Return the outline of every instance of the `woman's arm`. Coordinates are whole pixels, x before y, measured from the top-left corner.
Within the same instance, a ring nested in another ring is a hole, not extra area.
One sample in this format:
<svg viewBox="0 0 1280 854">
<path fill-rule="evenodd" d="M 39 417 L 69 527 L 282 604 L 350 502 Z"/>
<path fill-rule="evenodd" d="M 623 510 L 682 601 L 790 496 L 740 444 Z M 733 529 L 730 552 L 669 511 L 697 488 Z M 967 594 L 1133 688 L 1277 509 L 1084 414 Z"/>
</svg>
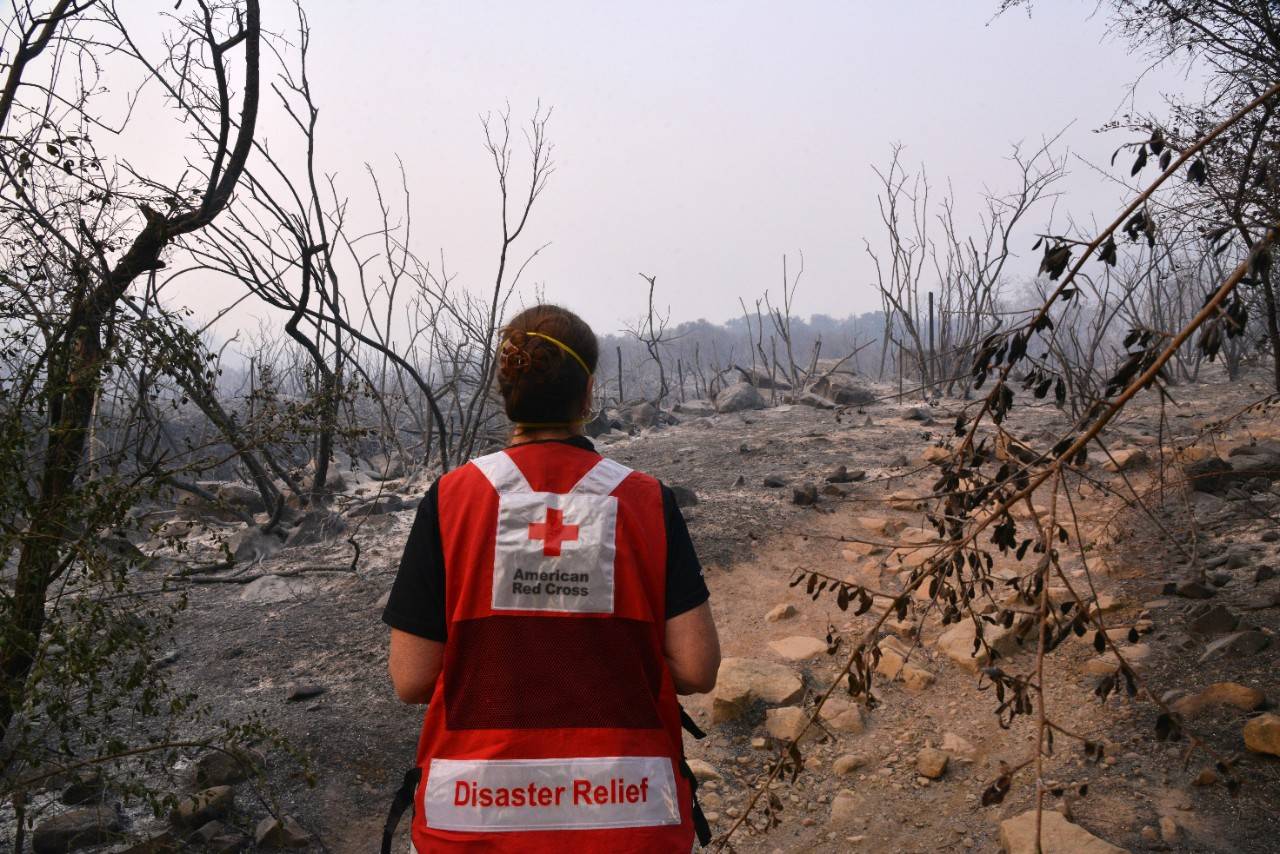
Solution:
<svg viewBox="0 0 1280 854">
<path fill-rule="evenodd" d="M 667 620 L 664 642 L 664 653 L 678 694 L 706 693 L 714 688 L 720 662 L 719 642 L 709 603 L 705 603 Z"/>
<path fill-rule="evenodd" d="M 419 704 L 426 703 L 430 700 L 443 663 L 444 644 L 392 628 L 388 668 L 397 695 L 403 703 Z"/>
</svg>

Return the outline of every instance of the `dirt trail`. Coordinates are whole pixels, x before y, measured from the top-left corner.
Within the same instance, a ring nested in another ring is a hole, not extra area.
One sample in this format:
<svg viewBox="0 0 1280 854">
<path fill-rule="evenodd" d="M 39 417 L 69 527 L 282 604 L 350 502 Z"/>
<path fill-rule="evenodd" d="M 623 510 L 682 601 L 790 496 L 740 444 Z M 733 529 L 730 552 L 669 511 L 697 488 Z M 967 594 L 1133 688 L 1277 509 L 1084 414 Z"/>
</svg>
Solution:
<svg viewBox="0 0 1280 854">
<path fill-rule="evenodd" d="M 918 529 L 923 514 L 890 507 L 893 492 L 927 493 L 932 476 L 920 453 L 947 434 L 959 402 L 934 408 L 932 423 L 921 422 L 907 405 L 879 404 L 857 413 L 789 407 L 704 418 L 601 443 L 604 454 L 696 492 L 699 502 L 685 511 L 705 566 L 726 656 L 779 663 L 803 679 L 806 697 L 779 705 L 805 706 L 835 678 L 847 648 L 868 628 L 871 615 L 852 617 L 827 596 L 816 602 L 788 583 L 800 568 L 890 588 L 901 580 L 892 563 L 838 538 L 869 535 L 867 516 Z M 386 632 L 378 617 L 414 513 L 408 510 L 369 518 L 358 533 L 366 551 L 357 575 L 304 575 L 280 601 L 245 601 L 241 585 L 196 585 L 168 666 L 180 687 L 197 687 L 222 717 L 260 714 L 313 759 L 318 784 L 308 790 L 288 757 L 272 755 L 259 789 L 323 840 L 314 851 L 365 852 L 378 840 L 388 799 L 412 757 L 422 711 L 395 702 L 385 675 Z M 934 619 L 907 660 L 924 675 L 911 685 L 880 679 L 873 711 L 804 746 L 805 768 L 794 784 L 777 784 L 782 824 L 763 836 L 740 830 L 733 843 L 739 851 L 996 851 L 1000 822 L 1034 805 L 1031 774 L 1019 774 L 1005 803 L 984 808 L 978 800 L 1003 761 L 1016 764 L 1029 755 L 1036 728 L 1028 718 L 1001 729 L 993 694 L 934 645 L 940 630 Z M 1189 619 L 1201 602 L 1161 593 L 1167 581 L 1184 577 L 1188 552 L 1222 576 L 1210 600 L 1271 639 L 1280 627 L 1278 556 L 1276 487 L 1253 495 L 1195 499 L 1196 536 L 1175 545 L 1166 534 L 1192 528 L 1186 505 L 1149 496 L 1150 515 L 1117 497 L 1131 486 L 1143 491 L 1160 465 L 1159 441 L 1169 447 L 1243 404 L 1256 389 L 1224 384 L 1176 390 L 1183 404 L 1162 423 L 1153 398 L 1134 406 L 1112 433 L 1112 449 L 1144 449 L 1152 461 L 1117 474 L 1091 463 L 1094 485 L 1075 495 L 1099 592 L 1116 600 L 1106 617 L 1120 627 L 1140 626 L 1149 654 L 1139 671 L 1156 695 L 1231 680 L 1280 699 L 1275 667 L 1279 644 L 1197 665 L 1209 639 L 1189 632 Z M 1241 710 L 1214 706 L 1191 722 L 1221 756 L 1241 756 L 1234 771 L 1244 784 L 1236 799 L 1222 785 L 1192 786 L 1207 760 L 1199 752 L 1183 763 L 1185 744 L 1156 741 L 1153 705 L 1113 695 L 1105 704 L 1093 697 L 1095 649 L 1085 641 L 1069 640 L 1047 660 L 1047 702 L 1058 723 L 1105 745 L 1105 761 L 1095 764 L 1064 737 L 1045 769 L 1049 808 L 1064 809 L 1089 832 L 1128 850 L 1274 852 L 1280 833 L 1280 761 L 1243 750 Z M 710 733 L 703 743 L 686 738 L 688 755 L 706 762 L 720 779 L 702 789 L 717 832 L 730 826 L 778 748 L 766 735 L 765 709 L 758 704 L 736 719 L 712 723 L 712 697 L 692 697 L 685 704 Z M 267 571 L 341 562 L 349 556 L 345 544 L 290 549 L 262 563 Z M 1275 415 L 1263 412 L 1202 443 L 1223 453 L 1253 438 L 1280 435 Z M 769 644 L 790 637 L 825 639 L 830 630 L 843 640 L 838 653 L 789 662 Z M 866 475 L 807 507 L 792 504 L 792 488 L 811 481 L 819 486 L 839 465 Z M 1067 424 L 1060 412 L 1045 406 L 1020 414 L 1019 434 L 1043 443 Z M 249 831 L 264 812 L 248 783 L 240 788 L 232 823 Z M 925 747 L 946 748 L 949 761 L 937 780 L 924 776 L 916 764 Z M 291 685 L 314 685 L 323 691 L 307 700 L 287 701 Z M 1025 673 L 1032 654 L 1015 650 L 1007 669 Z M 797 613 L 774 623 L 765 619 L 770 609 L 791 604 Z"/>
</svg>

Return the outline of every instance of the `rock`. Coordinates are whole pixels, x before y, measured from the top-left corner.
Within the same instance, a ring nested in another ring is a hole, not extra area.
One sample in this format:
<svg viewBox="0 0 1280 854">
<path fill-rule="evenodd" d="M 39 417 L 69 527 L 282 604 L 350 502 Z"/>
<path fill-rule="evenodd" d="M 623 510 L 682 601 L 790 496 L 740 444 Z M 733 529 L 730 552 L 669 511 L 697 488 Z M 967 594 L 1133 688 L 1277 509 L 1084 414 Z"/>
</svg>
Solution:
<svg viewBox="0 0 1280 854">
<path fill-rule="evenodd" d="M 1111 452 L 1110 458 L 1104 465 L 1104 469 L 1111 472 L 1129 471 L 1145 465 L 1149 463 L 1149 456 L 1142 448 L 1129 448 L 1121 449 Z"/>
<path fill-rule="evenodd" d="M 232 553 L 234 562 L 238 564 L 245 563 L 255 563 L 270 557 L 279 552 L 283 547 L 282 539 L 273 533 L 266 533 L 259 527 L 250 527 L 234 534 L 227 540 L 227 547 Z"/>
<path fill-rule="evenodd" d="M 826 642 L 818 638 L 803 636 L 791 636 L 782 639 L 770 642 L 768 647 L 780 657 L 789 661 L 804 661 L 826 653 L 827 649 Z"/>
<path fill-rule="evenodd" d="M 879 516 L 857 517 L 855 522 L 872 533 L 885 536 L 893 536 L 907 527 L 907 523 L 903 520 Z"/>
<path fill-rule="evenodd" d="M 897 491 L 889 496 L 886 500 L 890 507 L 894 509 L 908 512 L 923 509 L 923 502 L 916 493 L 907 491 Z"/>
<path fill-rule="evenodd" d="M 933 673 L 908 661 L 908 648 L 894 638 L 885 637 L 880 643 L 881 656 L 876 666 L 876 672 L 891 680 L 900 679 L 909 690 L 920 691 L 930 686 L 934 680 Z"/>
<path fill-rule="evenodd" d="M 1188 616 L 1192 616 L 1187 627 L 1191 633 L 1203 637 L 1209 637 L 1234 631 L 1239 623 L 1239 618 L 1223 605 L 1219 604 L 1211 606 L 1200 606 Z"/>
<path fill-rule="evenodd" d="M 931 411 L 928 407 L 911 407 L 901 414 L 904 420 L 917 421 L 927 424 L 932 423 L 933 419 Z"/>
<path fill-rule="evenodd" d="M 239 596 L 241 601 L 263 604 L 270 604 L 294 600 L 300 596 L 311 591 L 310 585 L 297 578 L 287 578 L 275 575 L 265 575 L 244 585 Z"/>
<path fill-rule="evenodd" d="M 861 756 L 854 754 L 843 754 L 835 759 L 832 766 L 833 772 L 838 776 L 846 776 L 864 765 L 864 761 Z"/>
<path fill-rule="evenodd" d="M 1270 637 L 1258 629 L 1248 629 L 1223 636 L 1209 644 L 1199 659 L 1200 664 L 1222 657 L 1250 655 L 1265 649 L 1270 643 Z"/>
<path fill-rule="evenodd" d="M 1205 459 L 1192 462 L 1184 465 L 1183 470 L 1188 480 L 1191 489 L 1198 492 L 1217 495 L 1226 491 L 1233 481 L 1233 465 L 1217 457 L 1210 457 Z"/>
<path fill-rule="evenodd" d="M 1254 583 L 1259 584 L 1275 577 L 1277 573 L 1275 569 L 1270 566 L 1261 566 L 1256 569 L 1254 579 Z M 1267 532 L 1270 533 L 1277 533 L 1275 532 Z"/>
<path fill-rule="evenodd" d="M 345 518 L 354 519 L 372 517 L 397 512 L 406 509 L 404 499 L 397 495 L 389 494 L 352 508 L 344 513 Z"/>
<path fill-rule="evenodd" d="M 1141 828 L 1140 832 L 1140 836 L 1145 843 L 1150 847 L 1158 847 L 1160 843 L 1159 831 L 1154 826 L 1146 825 Z"/>
<path fill-rule="evenodd" d="M 651 403 L 646 402 L 642 402 L 630 407 L 627 413 L 627 421 L 640 427 L 651 427 L 658 423 L 659 413 L 658 409 Z"/>
<path fill-rule="evenodd" d="M 291 548 L 320 543 L 337 537 L 346 532 L 347 526 L 345 519 L 330 511 L 321 509 L 309 511 L 303 515 L 296 526 L 285 541 L 285 548 Z"/>
<path fill-rule="evenodd" d="M 279 819 L 269 816 L 259 821 L 255 833 L 255 842 L 259 848 L 296 848 L 309 846 L 311 839 L 311 834 L 304 830 L 292 817 L 286 815 Z"/>
<path fill-rule="evenodd" d="M 811 392 L 804 392 L 797 396 L 793 396 L 792 399 L 795 404 L 806 406 L 816 409 L 834 409 L 837 405 L 822 397 Z"/>
<path fill-rule="evenodd" d="M 1109 651 L 1101 655 L 1091 659 L 1085 663 L 1084 670 L 1088 675 L 1104 676 L 1114 672 L 1120 666 L 1120 660 L 1113 652 Z M 1151 650 L 1149 646 L 1144 644 L 1133 644 L 1120 648 L 1125 661 L 1136 670 L 1141 670 L 1140 665 L 1149 657 Z M 1085 636 L 1092 640 L 1092 634 Z"/>
<path fill-rule="evenodd" d="M 950 757 L 945 751 L 930 747 L 926 747 L 919 752 L 916 761 L 917 771 L 923 776 L 930 779 L 940 779 L 945 772 Z"/>
<path fill-rule="evenodd" d="M 795 616 L 798 612 L 792 603 L 782 603 L 777 605 L 768 612 L 765 617 L 766 621 L 772 623 L 781 621 Z"/>
<path fill-rule="evenodd" d="M 1160 837 L 1165 844 L 1172 846 L 1178 842 L 1179 834 L 1179 828 L 1175 820 L 1170 816 L 1162 816 L 1159 821 Z"/>
<path fill-rule="evenodd" d="M 779 476 L 775 475 L 769 475 L 764 478 L 762 482 L 763 486 L 770 488 L 782 488 L 786 486 L 786 480 Z"/>
<path fill-rule="evenodd" d="M 714 405 L 711 401 L 703 399 L 694 399 L 675 404 L 673 408 L 675 412 L 695 418 L 700 417 L 707 417 L 715 414 L 716 410 Z"/>
<path fill-rule="evenodd" d="M 862 817 L 863 813 L 858 795 L 853 790 L 843 789 L 833 796 L 830 817 L 831 824 L 839 826 L 849 824 Z"/>
<path fill-rule="evenodd" d="M 934 445 L 926 448 L 921 457 L 922 461 L 926 463 L 930 463 L 939 462 L 948 459 L 951 455 L 951 450 L 942 446 Z"/>
<path fill-rule="evenodd" d="M 989 662 L 987 648 L 980 647 L 974 652 L 976 629 L 973 619 L 963 619 L 949 629 L 936 640 L 936 648 L 962 668 L 972 673 L 976 673 Z M 984 623 L 983 632 L 986 643 L 1000 655 L 1006 656 L 1018 649 L 1012 630 Z"/>
<path fill-rule="evenodd" d="M 804 709 L 794 706 L 768 709 L 766 713 L 765 728 L 766 733 L 773 738 L 784 742 L 788 742 L 800 739 L 803 731 L 805 739 L 813 739 L 821 735 L 821 730 L 816 727 L 810 727 L 806 730 L 809 719 L 809 715 Z"/>
<path fill-rule="evenodd" d="M 837 732 L 856 735 L 865 731 L 865 722 L 862 706 L 845 699 L 837 697 L 830 697 L 822 707 L 820 715 L 827 727 Z"/>
<path fill-rule="evenodd" d="M 1215 595 L 1215 591 L 1198 580 L 1188 580 L 1181 582 L 1171 582 L 1165 585 L 1163 589 L 1164 595 L 1176 595 L 1184 598 L 1197 599 L 1207 599 Z"/>
<path fill-rule="evenodd" d="M 676 501 L 677 506 L 681 508 L 687 508 L 695 506 L 699 503 L 699 499 L 694 490 L 686 486 L 678 485 L 668 485 Z"/>
<path fill-rule="evenodd" d="M 820 378 L 811 388 L 812 392 L 837 404 L 848 406 L 862 406 L 876 402 L 876 393 L 851 375 L 842 373 L 830 373 Z"/>
<path fill-rule="evenodd" d="M 1254 711 L 1264 706 L 1266 702 L 1265 694 L 1257 688 L 1232 682 L 1219 682 L 1209 686 L 1198 693 L 1182 697 L 1171 705 L 1172 709 L 1188 719 L 1213 706 L 1224 705 L 1244 711 Z"/>
<path fill-rule="evenodd" d="M 1206 768 L 1202 769 L 1192 781 L 1192 785 L 1200 787 L 1211 786 L 1217 783 L 1219 778 L 1216 772 L 1211 768 Z"/>
<path fill-rule="evenodd" d="M 739 717 L 755 702 L 777 705 L 795 702 L 803 695 L 803 683 L 786 665 L 755 659 L 729 657 L 722 660 L 718 673 L 717 682 L 713 695 L 712 721 L 718 723 Z"/>
<path fill-rule="evenodd" d="M 714 781 L 719 782 L 723 780 L 722 776 L 711 764 L 704 760 L 698 759 L 689 759 L 687 763 L 689 768 L 695 779 L 702 783 L 708 781 Z"/>
<path fill-rule="evenodd" d="M 954 733 L 944 733 L 941 749 L 958 761 L 967 762 L 975 761 L 977 757 L 977 748 L 970 742 L 964 738 Z"/>
<path fill-rule="evenodd" d="M 62 803 L 68 805 L 81 805 L 93 803 L 99 803 L 104 799 L 106 792 L 106 786 L 105 781 L 99 769 L 90 767 L 80 770 L 72 775 L 72 779 L 63 790 L 60 797 Z"/>
<path fill-rule="evenodd" d="M 1252 752 L 1269 754 L 1275 756 L 1280 756 L 1280 715 L 1272 713 L 1265 713 L 1249 721 L 1245 726 L 1243 732 L 1246 748 Z"/>
<path fill-rule="evenodd" d="M 807 483 L 794 489 L 792 497 L 792 502 L 799 506 L 812 506 L 818 503 L 819 497 L 816 485 L 811 483 Z"/>
<path fill-rule="evenodd" d="M 622 431 L 625 427 L 621 420 L 608 412 L 602 410 L 590 421 L 584 425 L 584 431 L 588 437 L 596 439 L 614 430 Z"/>
<path fill-rule="evenodd" d="M 293 702 L 314 698 L 324 693 L 326 689 L 322 685 L 311 683 L 290 684 L 287 690 L 286 701 Z"/>
<path fill-rule="evenodd" d="M 32 850 L 37 854 L 60 854 L 95 845 L 114 841 L 120 838 L 121 822 L 114 809 L 98 806 L 73 809 L 46 819 L 36 825 L 32 839 Z"/>
<path fill-rule="evenodd" d="M 826 477 L 826 482 L 836 484 L 843 484 L 861 481 L 867 476 L 865 470 L 857 469 L 850 471 L 846 466 L 842 465 Z"/>
<path fill-rule="evenodd" d="M 244 781 L 265 763 L 261 754 L 250 749 L 233 749 L 227 751 L 215 750 L 202 755 L 195 765 L 195 780 L 197 785 L 203 788 L 226 785 L 233 785 Z"/>
<path fill-rule="evenodd" d="M 718 412 L 725 413 L 764 409 L 767 404 L 756 387 L 747 382 L 738 382 L 723 389 L 715 398 L 715 407 Z"/>
<path fill-rule="evenodd" d="M 170 814 L 170 823 L 179 828 L 194 829 L 215 819 L 219 819 L 229 814 L 234 802 L 234 791 L 231 786 L 223 785 L 205 789 L 179 801 Z"/>
<path fill-rule="evenodd" d="M 1036 810 L 1032 809 L 1016 817 L 1001 822 L 999 837 L 1001 846 L 1005 854 L 1129 854 L 1126 850 L 1105 842 L 1078 825 L 1072 823 L 1059 813 L 1048 809 L 1042 811 L 1040 845 L 1038 849 L 1036 835 Z"/>
</svg>

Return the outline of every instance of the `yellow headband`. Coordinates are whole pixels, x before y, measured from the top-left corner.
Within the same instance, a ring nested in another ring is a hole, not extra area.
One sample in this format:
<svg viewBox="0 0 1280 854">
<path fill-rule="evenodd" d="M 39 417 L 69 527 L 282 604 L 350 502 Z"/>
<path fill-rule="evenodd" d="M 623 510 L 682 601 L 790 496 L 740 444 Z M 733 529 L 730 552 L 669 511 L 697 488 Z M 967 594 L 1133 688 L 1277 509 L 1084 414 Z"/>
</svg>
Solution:
<svg viewBox="0 0 1280 854">
<path fill-rule="evenodd" d="M 523 334 L 543 339 L 557 346 L 574 359 L 582 368 L 588 377 L 592 377 L 592 372 L 583 358 L 565 343 L 549 335 L 538 332 L 528 331 Z"/>
</svg>

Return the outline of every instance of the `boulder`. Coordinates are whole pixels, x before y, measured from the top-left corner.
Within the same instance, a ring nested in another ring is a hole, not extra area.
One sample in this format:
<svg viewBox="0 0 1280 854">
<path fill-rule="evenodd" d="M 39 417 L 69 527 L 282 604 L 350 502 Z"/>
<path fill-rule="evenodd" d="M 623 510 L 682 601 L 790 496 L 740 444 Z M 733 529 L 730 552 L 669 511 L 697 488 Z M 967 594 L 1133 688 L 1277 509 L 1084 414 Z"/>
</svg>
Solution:
<svg viewBox="0 0 1280 854">
<path fill-rule="evenodd" d="M 779 705 L 793 703 L 803 695 L 803 684 L 797 675 L 785 665 L 755 659 L 728 657 L 721 662 L 713 695 L 712 720 L 717 723 L 740 717 L 753 703 L 760 702 L 771 705 Z"/>
<path fill-rule="evenodd" d="M 115 810 L 101 806 L 77 808 L 45 819 L 36 825 L 32 839 L 32 850 L 37 854 L 61 854 L 87 847 L 117 840 L 120 836 L 121 822 Z"/>
<path fill-rule="evenodd" d="M 295 578 L 287 578 L 275 575 L 265 575 L 244 585 L 240 595 L 241 601 L 262 604 L 271 604 L 293 600 L 311 590 L 310 586 L 305 582 Z"/>
<path fill-rule="evenodd" d="M 801 732 L 806 740 L 816 738 L 821 735 L 821 729 L 811 726 L 806 729 L 809 719 L 809 713 L 800 707 L 792 706 L 767 709 L 765 723 L 765 730 L 767 734 L 778 741 L 789 742 L 801 738 Z"/>
<path fill-rule="evenodd" d="M 950 757 L 944 750 L 930 747 L 926 747 L 919 752 L 916 762 L 916 768 L 919 774 L 929 779 L 939 779 L 945 773 Z"/>
<path fill-rule="evenodd" d="M 810 483 L 806 483 L 793 489 L 792 499 L 792 503 L 798 506 L 812 506 L 817 504 L 819 500 L 818 490 L 815 484 Z"/>
<path fill-rule="evenodd" d="M 82 805 L 102 802 L 106 794 L 106 783 L 99 769 L 92 767 L 81 769 L 73 774 L 70 781 L 63 790 L 60 797 L 62 803 L 68 805 Z"/>
<path fill-rule="evenodd" d="M 388 514 L 405 510 L 405 502 L 400 496 L 392 494 L 385 494 L 376 499 L 359 505 L 345 512 L 344 517 L 354 519 Z"/>
<path fill-rule="evenodd" d="M 179 801 L 170 814 L 170 822 L 176 827 L 190 829 L 199 827 L 215 819 L 219 819 L 229 814 L 234 802 L 234 791 L 229 784 L 207 788 Z"/>
<path fill-rule="evenodd" d="M 1195 491 L 1217 495 L 1226 491 L 1234 480 L 1232 464 L 1217 457 L 1210 457 L 1204 459 L 1185 464 L 1183 470 L 1189 482 L 1190 488 Z"/>
<path fill-rule="evenodd" d="M 622 431 L 626 428 L 620 418 L 616 417 L 616 413 L 602 411 L 584 425 L 584 431 L 588 437 L 595 439 L 613 430 Z"/>
<path fill-rule="evenodd" d="M 739 382 L 725 388 L 716 396 L 715 403 L 716 410 L 721 413 L 728 413 L 762 409 L 767 405 L 756 387 L 746 382 Z"/>
<path fill-rule="evenodd" d="M 840 697 L 833 696 L 824 703 L 820 711 L 820 716 L 828 728 L 834 731 L 849 734 L 860 734 L 865 731 L 866 723 L 861 705 Z"/>
<path fill-rule="evenodd" d="M 859 796 L 853 790 L 843 789 L 836 794 L 832 800 L 830 819 L 831 825 L 847 825 L 864 816 Z"/>
<path fill-rule="evenodd" d="M 965 762 L 975 761 L 977 757 L 977 749 L 971 742 L 957 734 L 948 732 L 943 735 L 942 750 L 958 761 Z"/>
<path fill-rule="evenodd" d="M 849 470 L 845 465 L 841 465 L 826 477 L 826 482 L 836 484 L 842 484 L 856 482 L 865 479 L 866 475 L 866 471 L 861 469 Z"/>
<path fill-rule="evenodd" d="M 1203 637 L 1210 637 L 1234 631 L 1239 625 L 1240 619 L 1222 604 L 1201 606 L 1191 613 L 1187 628 L 1193 634 Z"/>
<path fill-rule="evenodd" d="M 281 538 L 274 533 L 267 533 L 258 527 L 249 527 L 232 535 L 226 544 L 232 552 L 234 562 L 238 564 L 247 563 L 255 563 L 270 557 L 279 552 L 284 547 Z"/>
<path fill-rule="evenodd" d="M 847 406 L 861 406 L 873 403 L 877 400 L 877 394 L 857 378 L 850 374 L 840 373 L 830 373 L 818 379 L 809 390 L 814 393 L 837 404 Z"/>
<path fill-rule="evenodd" d="M 669 484 L 668 487 L 671 491 L 678 507 L 683 508 L 693 507 L 699 503 L 699 498 L 693 489 L 686 486 Z"/>
<path fill-rule="evenodd" d="M 676 413 L 693 417 L 708 417 L 716 413 L 715 405 L 711 401 L 703 399 L 695 399 L 677 403 L 673 408 Z"/>
<path fill-rule="evenodd" d="M 1198 660 L 1202 664 L 1222 657 L 1235 657 L 1254 654 L 1264 649 L 1270 645 L 1270 637 L 1258 629 L 1247 629 L 1226 635 L 1210 643 Z"/>
<path fill-rule="evenodd" d="M 1244 727 L 1243 735 L 1247 749 L 1253 752 L 1280 756 L 1280 716 L 1273 713 L 1266 713 L 1250 720 Z"/>
<path fill-rule="evenodd" d="M 1000 845 L 1005 854 L 1129 854 L 1126 850 L 1110 844 L 1069 821 L 1060 813 L 1048 809 L 1042 810 L 1039 846 L 1036 837 L 1036 811 L 1033 809 L 1001 822 L 999 835 Z"/>
<path fill-rule="evenodd" d="M 1180 698 L 1171 705 L 1172 710 L 1181 714 L 1186 718 L 1190 718 L 1213 706 L 1226 705 L 1247 712 L 1257 710 L 1266 704 L 1265 694 L 1259 689 L 1232 682 L 1219 682 L 1211 685 L 1199 692 Z"/>
<path fill-rule="evenodd" d="M 659 418 L 659 410 L 652 403 L 642 402 L 631 406 L 626 415 L 628 421 L 640 427 L 651 427 L 657 425 Z"/>
<path fill-rule="evenodd" d="M 203 788 L 241 783 L 264 764 L 263 756 L 254 749 L 234 749 L 228 750 L 213 750 L 201 756 L 195 764 L 195 783 Z"/>
<path fill-rule="evenodd" d="M 972 673 L 976 673 L 989 662 L 987 648 L 981 646 L 975 651 L 976 628 L 973 619 L 964 619 L 952 626 L 936 640 L 936 648 L 962 668 Z M 1002 627 L 983 623 L 983 635 L 986 643 L 1000 655 L 1005 656 L 1012 654 L 1018 647 L 1011 630 Z"/>
<path fill-rule="evenodd" d="M 838 776 L 845 776 L 862 767 L 865 761 L 863 757 L 857 754 L 843 754 L 835 759 L 832 766 L 833 772 Z"/>
<path fill-rule="evenodd" d="M 721 774 L 709 763 L 704 760 L 698 759 L 689 759 L 687 762 L 690 771 L 698 782 L 714 781 L 718 782 L 723 779 Z"/>
<path fill-rule="evenodd" d="M 769 648 L 780 657 L 788 661 L 796 662 L 815 658 L 826 653 L 827 645 L 825 641 L 814 637 L 800 636 L 790 636 L 769 643 Z"/>
<path fill-rule="evenodd" d="M 772 608 L 765 616 L 766 622 L 778 622 L 795 616 L 798 612 L 792 603 L 781 603 Z"/>
<path fill-rule="evenodd" d="M 261 820 L 256 827 L 255 836 L 256 845 L 263 849 L 294 848 L 307 847 L 312 841 L 311 834 L 306 831 L 291 817 L 286 815 L 279 819 L 269 816 Z"/>
<path fill-rule="evenodd" d="M 1104 676 L 1114 672 L 1119 667 L 1120 661 L 1115 653 L 1109 651 L 1088 661 L 1084 664 L 1084 671 L 1091 675 Z M 1125 661 L 1137 671 L 1141 669 L 1141 665 L 1150 656 L 1151 648 L 1145 644 L 1133 644 L 1121 647 L 1121 653 Z M 1086 638 L 1092 643 L 1093 634 L 1087 634 Z"/>
<path fill-rule="evenodd" d="M 1103 466 L 1106 471 L 1114 472 L 1129 471 L 1148 464 L 1150 460 L 1145 450 L 1138 448 L 1126 448 L 1110 452 L 1110 458 Z"/>
<path fill-rule="evenodd" d="M 341 516 L 325 509 L 316 509 L 304 514 L 285 542 L 285 547 L 290 548 L 320 543 L 338 537 L 347 531 L 347 525 Z"/>
</svg>

